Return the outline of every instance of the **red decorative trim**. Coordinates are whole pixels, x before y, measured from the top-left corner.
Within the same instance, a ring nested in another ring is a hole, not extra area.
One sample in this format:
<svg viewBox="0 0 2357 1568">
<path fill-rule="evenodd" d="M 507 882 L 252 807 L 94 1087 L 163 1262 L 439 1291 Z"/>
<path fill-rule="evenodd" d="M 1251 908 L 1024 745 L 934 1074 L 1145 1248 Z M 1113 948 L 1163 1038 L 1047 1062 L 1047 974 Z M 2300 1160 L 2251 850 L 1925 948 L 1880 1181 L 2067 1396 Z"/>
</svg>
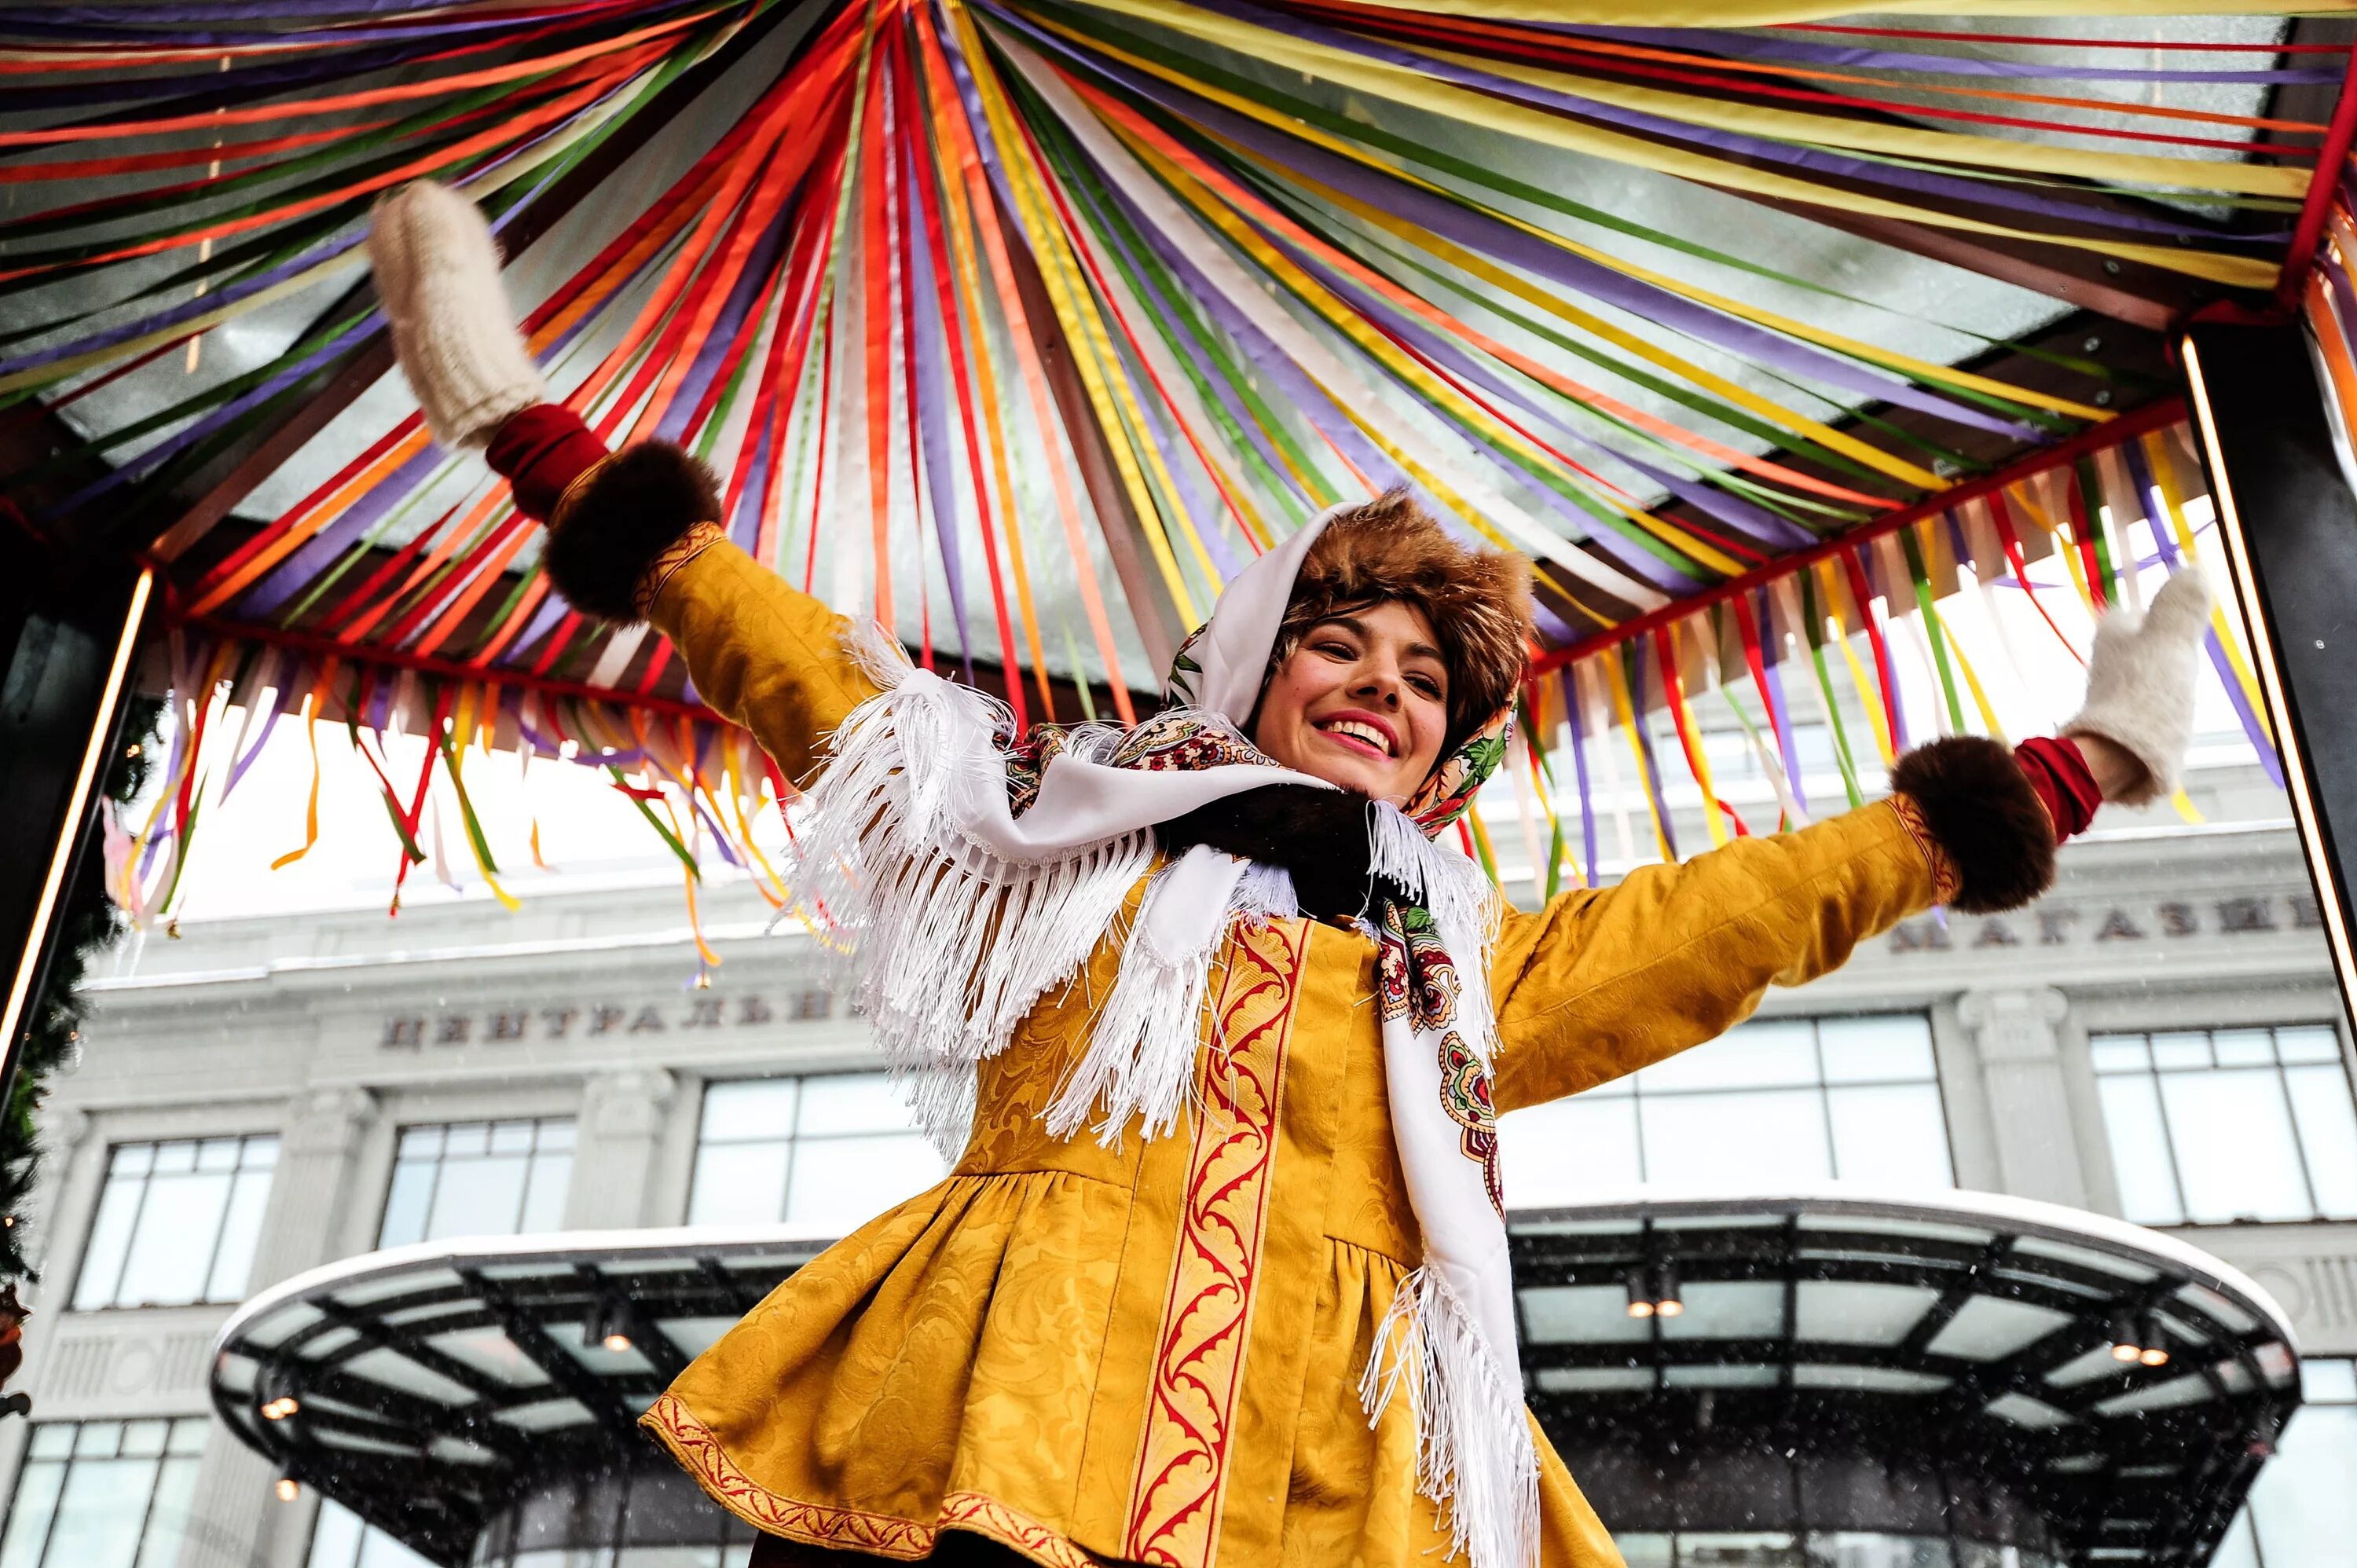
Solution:
<svg viewBox="0 0 2357 1568">
<path fill-rule="evenodd" d="M 716 522 L 706 521 L 695 522 L 674 542 L 655 557 L 643 574 L 634 596 L 634 607 L 641 619 L 650 615 L 664 586 L 674 574 L 702 553 L 728 538 L 725 530 Z"/>
<path fill-rule="evenodd" d="M 1216 1009 L 1215 1042 L 1203 1057 L 1203 1105 L 1196 1122 L 1169 1286 L 1159 1326 L 1123 1556 L 1160 1568 L 1209 1568 L 1217 1556 L 1234 1423 L 1257 1289 L 1276 1143 L 1284 1069 L 1308 929 L 1304 921 L 1239 927 L 1231 947 Z"/>
<path fill-rule="evenodd" d="M 810 1544 L 911 1562 L 931 1556 L 945 1530 L 961 1530 L 989 1539 L 1048 1568 L 1098 1568 L 1097 1561 L 1060 1532 L 980 1492 L 957 1491 L 945 1494 L 934 1522 L 929 1524 L 885 1514 L 822 1506 L 782 1497 L 754 1482 L 731 1459 L 716 1438 L 674 1394 L 665 1393 L 640 1420 L 719 1505 L 763 1532 Z"/>
<path fill-rule="evenodd" d="M 1889 802 L 1928 864 L 1933 881 L 1933 904 L 1945 904 L 1953 901 L 1962 886 L 1962 878 L 1956 865 L 1931 830 L 1917 802 L 1904 795 L 1894 795 Z"/>
</svg>

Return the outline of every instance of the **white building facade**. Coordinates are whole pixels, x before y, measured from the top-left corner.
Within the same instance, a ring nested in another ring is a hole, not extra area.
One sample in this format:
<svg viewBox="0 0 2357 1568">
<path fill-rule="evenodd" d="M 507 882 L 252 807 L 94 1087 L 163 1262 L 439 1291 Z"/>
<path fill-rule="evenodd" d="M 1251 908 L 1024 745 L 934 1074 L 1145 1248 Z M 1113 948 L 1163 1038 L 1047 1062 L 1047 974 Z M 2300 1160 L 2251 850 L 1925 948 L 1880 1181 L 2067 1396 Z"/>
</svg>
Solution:
<svg viewBox="0 0 2357 1568">
<path fill-rule="evenodd" d="M 273 1469 L 209 1417 L 209 1348 L 237 1301 L 307 1268 L 393 1244 L 464 1235 L 777 1221 L 843 1229 L 937 1178 L 942 1162 L 909 1128 L 807 936 L 762 933 L 769 912 L 743 889 L 706 897 L 705 934 L 725 961 L 700 989 L 675 888 L 541 896 L 513 916 L 487 902 L 210 922 L 100 965 L 81 1065 L 56 1081 L 45 1114 L 49 1171 L 29 1221 L 43 1273 L 25 1345 L 33 1419 L 0 1426 L 1 1568 L 374 1568 L 404 1559 L 305 1489 L 282 1502 Z M 2218 1561 L 2240 1568 L 2311 1568 L 2345 1562 L 2357 1515 L 2357 1064 L 2291 833 L 2266 827 L 2153 840 L 2123 835 L 2072 847 L 2057 890 L 2022 916 L 1915 919 L 1813 987 L 1773 995 L 1755 1026 L 1629 1082 L 1508 1119 L 1508 1201 L 1555 1204 L 1616 1191 L 1848 1182 L 1877 1189 L 1971 1188 L 2050 1201 L 2167 1229 L 2241 1269 L 2276 1297 L 2298 1331 L 2309 1397 Z M 1678 1562 L 1814 1562 L 1813 1543 L 1684 1547 Z"/>
</svg>

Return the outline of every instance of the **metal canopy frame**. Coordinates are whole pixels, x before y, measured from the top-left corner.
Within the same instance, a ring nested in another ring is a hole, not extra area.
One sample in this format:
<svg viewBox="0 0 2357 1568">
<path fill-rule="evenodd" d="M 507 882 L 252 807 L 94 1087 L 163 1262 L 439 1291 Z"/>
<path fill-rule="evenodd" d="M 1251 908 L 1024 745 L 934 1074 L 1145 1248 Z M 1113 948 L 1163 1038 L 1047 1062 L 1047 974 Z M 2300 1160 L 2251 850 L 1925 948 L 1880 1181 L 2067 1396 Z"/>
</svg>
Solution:
<svg viewBox="0 0 2357 1568">
<path fill-rule="evenodd" d="M 1631 1204 L 1608 1211 L 1618 1224 L 1590 1209 L 1517 1216 L 1511 1238 L 1518 1286 L 1620 1285 L 1632 1263 L 1668 1258 L 1684 1283 L 1749 1282 L 1782 1284 L 1782 1334 L 1765 1338 L 1668 1337 L 1657 1318 L 1642 1342 L 1523 1345 L 1525 1370 L 1623 1369 L 1655 1374 L 1640 1391 L 1534 1391 L 1532 1402 L 1551 1435 L 1568 1450 L 1643 1452 L 1665 1473 L 1703 1455 L 1848 1455 L 1866 1464 L 1972 1476 L 2019 1498 L 2044 1519 L 2059 1551 L 2071 1560 L 2199 1565 L 2213 1552 L 2298 1400 L 2297 1364 L 2278 1307 L 2230 1270 L 2202 1271 L 2179 1251 L 2137 1249 L 2113 1233 L 2069 1226 L 2066 1209 L 2042 1219 L 1940 1204 L 1774 1198 Z M 1810 1342 L 1797 1337 L 1797 1293 L 1812 1283 L 1913 1286 L 1935 1293 L 1932 1303 L 1895 1343 Z M 2063 1315 L 2061 1324 L 2007 1354 L 1986 1360 L 1933 1353 L 1932 1342 L 1975 1296 L 2028 1304 Z M 2165 1369 L 2124 1364 L 2060 1385 L 2050 1375 L 2110 1345 L 2114 1315 L 2159 1312 L 2171 1328 L 2172 1359 Z M 1812 1365 L 1943 1378 L 1944 1388 L 1914 1395 L 1801 1386 L 1794 1371 Z M 1773 1366 L 1773 1387 L 1684 1389 L 1669 1386 L 1663 1371 L 1709 1366 Z M 2203 1387 L 2176 1406 L 2104 1410 L 2121 1395 L 2191 1376 Z M 2037 1400 L 2065 1418 L 2042 1431 L 1989 1412 L 1988 1404 L 2011 1393 Z M 2114 1270 L 2022 1245 L 2045 1242 L 2117 1262 Z M 1786 1521 L 1758 1519 L 1745 1528 L 1857 1528 L 1797 1516 Z M 1922 1233 L 1925 1221 L 1976 1234 L 1950 1238 Z"/>
<path fill-rule="evenodd" d="M 2230 1521 L 2275 1436 L 2298 1402 L 2297 1372 L 2278 1308 L 2240 1276 L 2164 1238 L 2045 1207 L 1976 1198 L 1865 1199 L 1822 1197 L 1639 1201 L 1511 1215 L 1512 1262 L 1521 1293 L 1565 1284 L 1620 1287 L 1631 1263 L 1667 1258 L 1686 1283 L 1768 1282 L 1781 1285 L 1784 1333 L 1761 1338 L 1667 1337 L 1583 1343 L 1524 1340 L 1523 1365 L 1541 1422 L 1617 1515 L 1678 1509 L 1686 1528 L 1860 1528 L 1856 1522 L 1808 1519 L 1792 1459 L 1834 1473 L 1939 1478 L 1935 1494 L 1959 1536 L 2032 1537 L 2081 1562 L 2097 1548 L 2160 1567 L 2202 1563 Z M 662 1324 L 737 1318 L 826 1243 L 781 1230 L 729 1235 L 678 1230 L 489 1239 L 408 1247 L 316 1270 L 249 1302 L 221 1331 L 212 1382 L 216 1410 L 247 1444 L 427 1556 L 455 1565 L 502 1513 L 558 1482 L 663 1462 L 635 1431 L 635 1417 L 705 1345 L 697 1332 L 674 1340 Z M 1874 1346 L 1803 1342 L 1792 1332 L 1801 1288 L 1818 1282 L 1922 1285 L 1935 1300 L 1895 1343 Z M 1932 1351 L 1940 1332 L 1977 1295 L 2033 1304 L 2064 1315 L 2061 1326 L 1986 1362 Z M 2113 1313 L 2152 1310 L 2170 1318 L 2179 1359 L 2169 1369 L 2127 1369 L 2059 1388 L 2046 1375 L 2106 1344 Z M 1776 1368 L 1770 1387 L 1550 1391 L 1547 1373 L 1582 1369 L 1650 1371 L 1711 1366 Z M 1795 1374 L 1820 1364 L 1938 1376 L 1948 1385 L 1925 1395 L 1809 1386 Z M 2101 1407 L 2126 1390 L 2190 1375 L 2202 1380 L 2195 1398 L 2174 1407 L 2107 1412 Z M 1610 1498 L 1611 1473 L 1634 1463 L 1708 1485 L 1663 1487 L 1635 1509 Z M 2028 1394 L 2064 1413 L 2069 1424 L 2038 1432 L 1986 1412 L 2007 1392 Z M 631 1350 L 606 1353 L 588 1339 L 601 1314 L 620 1310 Z M 446 1336 L 489 1333 L 482 1357 L 452 1353 Z M 1791 1518 L 1761 1513 L 1760 1491 L 1788 1490 Z M 262 1407 L 287 1396 L 300 1408 L 275 1421 Z M 2041 1254 L 2043 1241 L 2079 1257 Z"/>
</svg>

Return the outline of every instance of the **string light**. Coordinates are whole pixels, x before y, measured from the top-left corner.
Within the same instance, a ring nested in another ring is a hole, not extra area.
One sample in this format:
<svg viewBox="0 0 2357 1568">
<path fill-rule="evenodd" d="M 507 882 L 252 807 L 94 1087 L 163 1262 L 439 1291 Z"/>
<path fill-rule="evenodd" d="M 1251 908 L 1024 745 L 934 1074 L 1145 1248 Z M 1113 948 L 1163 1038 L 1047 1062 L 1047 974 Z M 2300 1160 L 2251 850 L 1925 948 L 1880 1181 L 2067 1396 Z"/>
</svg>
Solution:
<svg viewBox="0 0 2357 1568">
<path fill-rule="evenodd" d="M 2153 1369 L 2167 1366 L 2171 1359 L 2164 1326 L 2158 1314 L 2148 1310 L 2137 1315 L 2123 1309 L 2113 1314 L 2110 1353 L 2115 1361 Z"/>
<path fill-rule="evenodd" d="M 585 1339 L 593 1340 L 610 1352 L 627 1352 L 633 1348 L 630 1304 L 619 1294 L 609 1292 L 599 1297 L 585 1327 Z"/>
<path fill-rule="evenodd" d="M 1684 1310 L 1675 1269 L 1664 1261 L 1629 1270 L 1625 1277 L 1627 1294 L 1627 1314 L 1631 1318 L 1676 1317 Z"/>
<path fill-rule="evenodd" d="M 2167 1365 L 2171 1358 L 2167 1346 L 2167 1337 L 2158 1314 L 2147 1311 L 2141 1319 L 2141 1348 L 2138 1359 L 2143 1366 L 2156 1369 Z"/>
<path fill-rule="evenodd" d="M 260 1412 L 264 1418 L 274 1422 L 284 1420 L 296 1413 L 300 1409 L 300 1402 L 294 1395 L 280 1395 L 260 1406 Z"/>
<path fill-rule="evenodd" d="M 274 1489 L 279 1501 L 293 1503 L 300 1495 L 300 1485 L 294 1477 L 282 1475 L 276 1481 Z"/>
</svg>

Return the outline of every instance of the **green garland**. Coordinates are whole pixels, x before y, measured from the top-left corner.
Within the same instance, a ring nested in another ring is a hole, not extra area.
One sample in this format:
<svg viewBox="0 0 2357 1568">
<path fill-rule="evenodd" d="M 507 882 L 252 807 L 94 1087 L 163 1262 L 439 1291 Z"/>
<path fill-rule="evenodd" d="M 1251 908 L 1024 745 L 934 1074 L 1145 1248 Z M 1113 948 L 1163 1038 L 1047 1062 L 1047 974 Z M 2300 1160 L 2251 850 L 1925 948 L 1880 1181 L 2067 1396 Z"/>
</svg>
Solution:
<svg viewBox="0 0 2357 1568">
<path fill-rule="evenodd" d="M 82 857 L 59 914 L 59 945 L 41 993 L 32 1012 L 0 1125 L 0 1283 L 38 1278 L 23 1251 L 25 1237 L 18 1221 L 39 1173 L 38 1122 L 49 1075 L 76 1057 L 86 1004 L 80 992 L 89 959 L 120 939 L 124 929 L 121 912 L 104 892 L 102 858 L 93 843 Z M 164 705 L 160 699 L 135 694 L 124 717 L 123 744 L 113 757 L 104 785 L 107 795 L 121 806 L 136 797 L 146 780 Z"/>
</svg>

